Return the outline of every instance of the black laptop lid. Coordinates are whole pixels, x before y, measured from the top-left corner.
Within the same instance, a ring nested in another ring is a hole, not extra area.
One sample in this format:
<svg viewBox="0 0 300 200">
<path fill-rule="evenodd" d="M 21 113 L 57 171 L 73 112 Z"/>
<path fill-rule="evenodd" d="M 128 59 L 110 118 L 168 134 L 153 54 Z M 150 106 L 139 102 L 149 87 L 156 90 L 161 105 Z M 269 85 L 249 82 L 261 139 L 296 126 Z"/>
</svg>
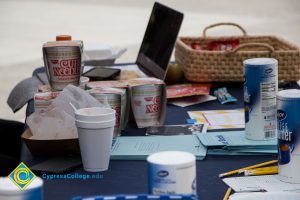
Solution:
<svg viewBox="0 0 300 200">
<path fill-rule="evenodd" d="M 148 75 L 164 80 L 166 73 L 168 64 L 175 44 L 176 40 L 183 18 L 183 14 L 177 11 L 156 2 L 154 5 L 145 33 L 136 62 L 139 67 L 142 71 Z"/>
</svg>

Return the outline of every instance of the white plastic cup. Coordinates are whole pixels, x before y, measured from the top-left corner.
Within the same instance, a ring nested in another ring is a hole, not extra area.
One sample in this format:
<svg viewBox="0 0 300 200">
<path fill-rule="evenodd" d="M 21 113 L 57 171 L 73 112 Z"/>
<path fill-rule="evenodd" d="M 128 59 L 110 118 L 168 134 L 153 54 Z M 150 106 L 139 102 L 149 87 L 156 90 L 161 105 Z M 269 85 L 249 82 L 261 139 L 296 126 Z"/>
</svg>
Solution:
<svg viewBox="0 0 300 200">
<path fill-rule="evenodd" d="M 43 181 L 40 177 L 35 177 L 33 181 L 23 190 L 20 190 L 8 177 L 2 178 L 0 176 L 0 199 L 11 200 L 32 200 L 30 199 L 39 200 L 43 200 Z"/>
<path fill-rule="evenodd" d="M 108 108 L 94 107 L 90 107 L 92 108 L 85 108 L 79 109 L 75 111 L 75 119 L 79 121 L 85 121 L 90 122 L 95 121 L 93 122 L 103 121 L 107 121 L 111 120 L 115 118 L 115 113 L 116 113 L 114 109 Z"/>
<path fill-rule="evenodd" d="M 78 130 L 79 141 L 82 161 L 83 165 L 85 171 L 93 172 L 97 172 L 106 171 L 109 166 L 110 154 L 112 142 L 115 123 L 115 118 L 108 121 L 90 122 L 84 121 L 80 121 L 76 120 L 75 122 Z"/>
</svg>

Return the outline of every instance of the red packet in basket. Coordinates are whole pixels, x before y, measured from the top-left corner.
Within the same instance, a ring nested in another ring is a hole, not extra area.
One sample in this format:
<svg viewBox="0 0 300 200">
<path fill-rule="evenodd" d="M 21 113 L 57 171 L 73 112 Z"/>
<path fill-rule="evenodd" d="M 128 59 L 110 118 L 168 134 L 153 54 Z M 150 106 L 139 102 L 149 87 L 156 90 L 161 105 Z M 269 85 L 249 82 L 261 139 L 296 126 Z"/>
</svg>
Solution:
<svg viewBox="0 0 300 200">
<path fill-rule="evenodd" d="M 208 44 L 207 46 L 208 50 L 215 51 L 229 51 L 234 49 L 238 47 L 240 43 L 241 42 L 237 39 L 233 39 L 231 40 L 225 40 L 217 41 L 213 41 L 209 43 Z"/>
</svg>

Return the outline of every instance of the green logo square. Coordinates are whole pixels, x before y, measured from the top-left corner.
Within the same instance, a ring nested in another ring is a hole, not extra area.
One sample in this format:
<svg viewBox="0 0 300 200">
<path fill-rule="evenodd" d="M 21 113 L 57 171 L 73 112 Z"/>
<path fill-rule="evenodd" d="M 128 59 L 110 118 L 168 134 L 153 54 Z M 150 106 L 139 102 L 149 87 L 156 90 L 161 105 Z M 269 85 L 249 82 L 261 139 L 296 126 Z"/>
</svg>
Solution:
<svg viewBox="0 0 300 200">
<path fill-rule="evenodd" d="M 36 176 L 22 161 L 11 173 L 8 177 L 20 190 L 24 190 L 36 177 Z"/>
</svg>

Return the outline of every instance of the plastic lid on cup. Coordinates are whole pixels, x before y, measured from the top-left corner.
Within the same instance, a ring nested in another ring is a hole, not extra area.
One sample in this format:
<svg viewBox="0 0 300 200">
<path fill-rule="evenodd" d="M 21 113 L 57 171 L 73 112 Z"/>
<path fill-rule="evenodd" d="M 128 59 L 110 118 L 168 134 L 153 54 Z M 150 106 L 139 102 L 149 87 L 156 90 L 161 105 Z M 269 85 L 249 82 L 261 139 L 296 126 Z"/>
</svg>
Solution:
<svg viewBox="0 0 300 200">
<path fill-rule="evenodd" d="M 75 119 L 81 121 L 104 121 L 111 120 L 115 118 L 116 112 L 114 109 L 108 108 L 96 107 L 93 107 L 89 108 L 82 108 L 75 111 Z"/>
<path fill-rule="evenodd" d="M 71 41 L 72 39 L 71 35 L 57 35 L 56 37 L 56 41 Z"/>
<path fill-rule="evenodd" d="M 104 121 L 92 122 L 94 121 L 89 122 L 85 121 L 75 120 L 75 123 L 78 128 L 87 129 L 100 129 L 105 128 L 114 127 L 116 122 L 116 121 L 115 117 L 114 119 L 108 121 Z"/>
</svg>

